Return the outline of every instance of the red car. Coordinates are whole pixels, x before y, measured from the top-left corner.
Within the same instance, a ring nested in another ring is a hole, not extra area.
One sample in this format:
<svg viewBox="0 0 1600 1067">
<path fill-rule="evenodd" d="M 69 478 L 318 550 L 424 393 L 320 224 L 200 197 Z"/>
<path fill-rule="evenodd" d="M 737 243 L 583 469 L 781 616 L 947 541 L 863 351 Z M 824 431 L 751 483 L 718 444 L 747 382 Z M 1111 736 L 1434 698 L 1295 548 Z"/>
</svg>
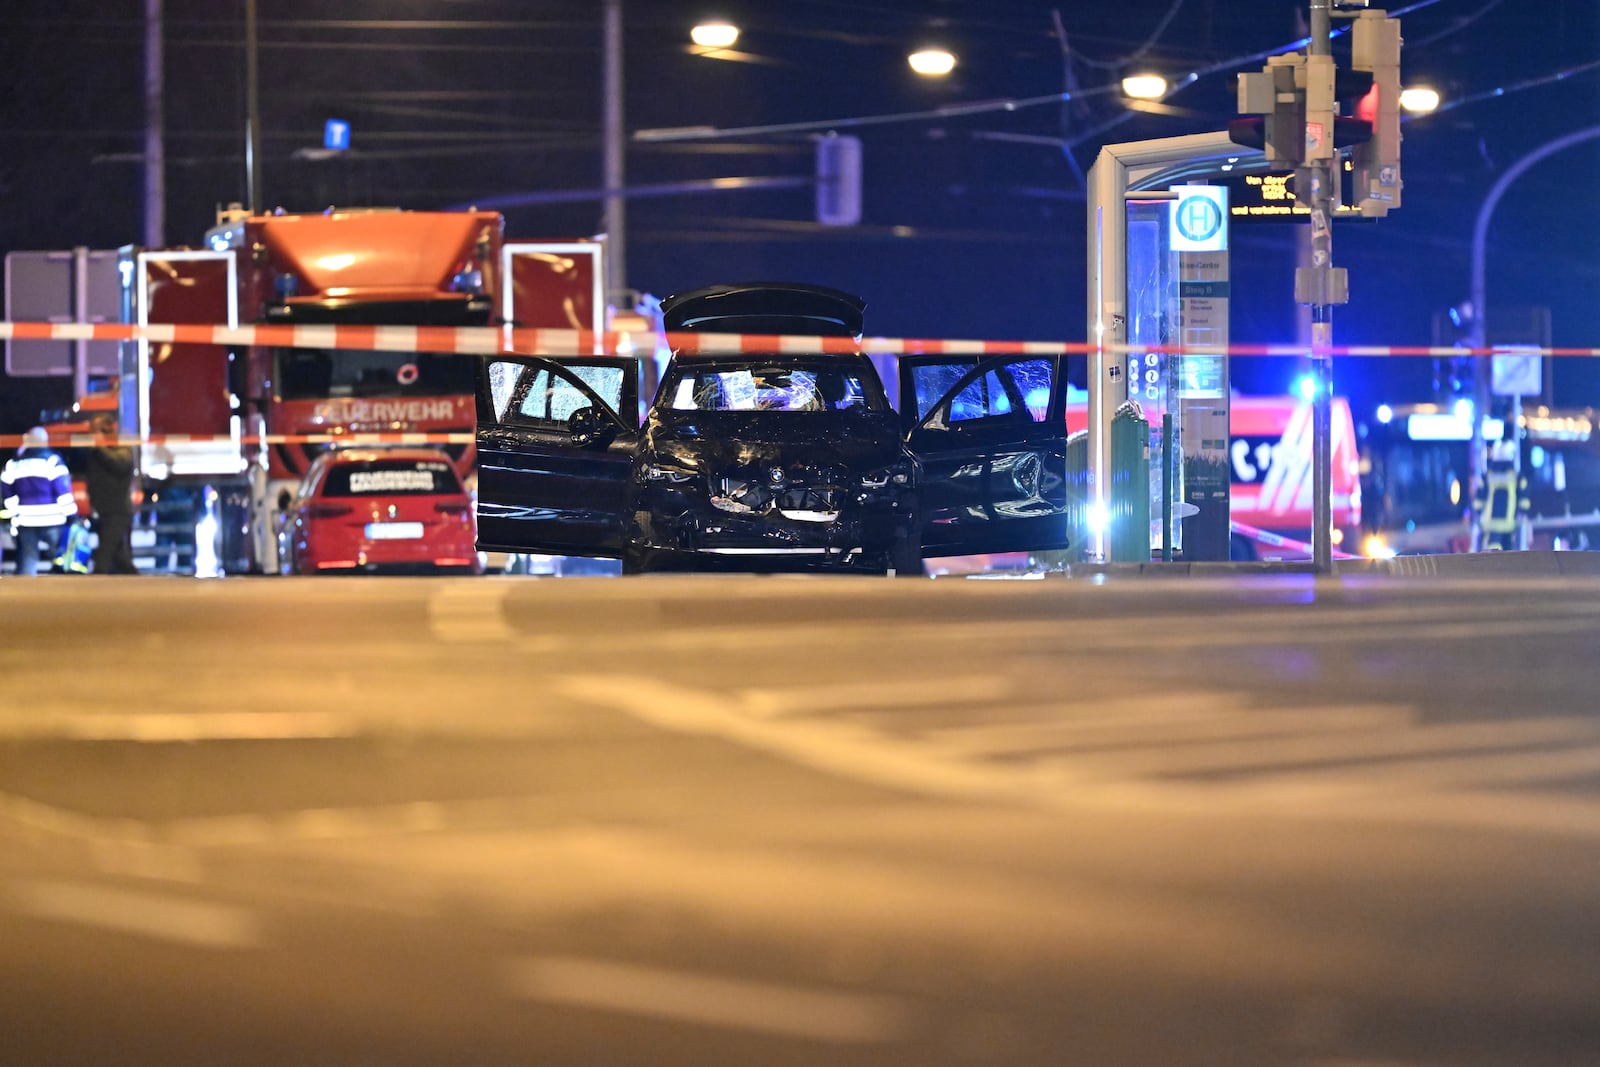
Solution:
<svg viewBox="0 0 1600 1067">
<path fill-rule="evenodd" d="M 299 495 L 286 505 L 280 535 L 280 554 L 284 573 L 303 574 L 369 572 L 413 573 L 446 571 L 477 574 L 483 570 L 475 546 L 474 506 L 446 454 L 433 448 L 420 448 L 354 448 L 326 452 L 317 458 L 300 484 Z"/>
</svg>

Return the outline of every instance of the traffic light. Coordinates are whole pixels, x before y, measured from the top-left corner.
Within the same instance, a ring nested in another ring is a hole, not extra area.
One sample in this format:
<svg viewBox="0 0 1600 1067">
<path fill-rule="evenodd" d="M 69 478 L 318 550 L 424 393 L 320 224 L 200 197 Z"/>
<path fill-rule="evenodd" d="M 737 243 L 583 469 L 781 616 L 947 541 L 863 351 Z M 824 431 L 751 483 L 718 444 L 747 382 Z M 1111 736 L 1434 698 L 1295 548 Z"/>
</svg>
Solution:
<svg viewBox="0 0 1600 1067">
<path fill-rule="evenodd" d="M 853 226 L 861 221 L 861 142 L 856 136 L 830 134 L 818 139 L 816 143 L 816 218 L 819 224 L 829 226 Z"/>
<path fill-rule="evenodd" d="M 1305 56 L 1297 53 L 1270 57 L 1262 71 L 1241 73 L 1238 80 L 1238 111 L 1242 117 L 1228 122 L 1228 134 L 1232 143 L 1263 150 L 1274 171 L 1290 171 L 1305 160 L 1306 136 Z"/>
<path fill-rule="evenodd" d="M 1364 217 L 1380 217 L 1401 205 L 1400 134 L 1400 56 L 1402 41 L 1399 21 L 1378 10 L 1366 10 L 1359 13 L 1352 27 L 1352 70 L 1370 75 L 1370 88 L 1357 105 L 1357 118 L 1371 123 L 1371 138 L 1355 147 L 1351 155 L 1354 166 L 1353 194 Z"/>
<path fill-rule="evenodd" d="M 1433 346 L 1438 348 L 1470 349 L 1472 345 L 1476 313 L 1471 301 L 1463 301 L 1433 315 Z M 1436 356 L 1433 361 L 1433 386 L 1437 399 L 1451 399 L 1469 395 L 1473 392 L 1474 374 L 1474 359 L 1469 355 Z"/>
</svg>

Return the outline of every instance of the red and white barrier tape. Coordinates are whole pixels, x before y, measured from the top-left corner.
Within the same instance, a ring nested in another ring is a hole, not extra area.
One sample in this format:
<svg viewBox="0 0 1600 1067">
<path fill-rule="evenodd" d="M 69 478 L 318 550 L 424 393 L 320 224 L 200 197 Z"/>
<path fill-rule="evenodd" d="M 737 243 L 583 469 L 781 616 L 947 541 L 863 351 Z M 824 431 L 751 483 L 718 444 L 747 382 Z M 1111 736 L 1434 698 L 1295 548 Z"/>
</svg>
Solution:
<svg viewBox="0 0 1600 1067">
<path fill-rule="evenodd" d="M 396 432 L 357 432 L 333 434 L 277 434 L 255 435 L 237 439 L 227 435 L 207 435 L 154 433 L 142 438 L 135 435 L 101 435 L 90 433 L 50 433 L 48 443 L 52 449 L 125 446 L 164 449 L 176 455 L 186 450 L 207 451 L 224 442 L 246 445 L 305 444 L 334 444 L 345 446 L 472 444 L 476 439 L 472 431 L 436 432 Z M 20 434 L 0 434 L 0 449 L 21 447 L 24 441 Z"/>
<path fill-rule="evenodd" d="M 531 354 L 563 356 L 648 350 L 661 339 L 678 351 L 701 354 L 736 354 L 748 352 L 821 353 L 1031 355 L 1148 352 L 1199 355 L 1307 357 L 1314 350 L 1301 344 L 1233 344 L 1221 346 L 1149 345 L 1122 344 L 1099 346 L 1084 342 L 971 340 L 868 337 L 860 339 L 798 335 L 683 333 L 665 334 L 508 327 L 436 327 L 337 325 L 256 325 L 235 327 L 179 324 L 133 325 L 0 322 L 0 339 L 123 341 L 145 339 L 153 343 L 291 347 L 474 354 Z M 1316 349 L 1314 354 L 1333 357 L 1450 357 L 1495 355 L 1600 357 L 1600 348 L 1508 346 L 1469 348 L 1442 346 L 1342 345 Z"/>
<path fill-rule="evenodd" d="M 1294 539 L 1234 520 L 1230 522 L 1232 532 L 1266 546 L 1282 548 L 1309 556 L 1314 555 L 1314 546 L 1309 542 Z M 1335 549 L 1330 549 L 1330 556 L 1335 559 L 1355 559 L 1360 557 Z"/>
</svg>

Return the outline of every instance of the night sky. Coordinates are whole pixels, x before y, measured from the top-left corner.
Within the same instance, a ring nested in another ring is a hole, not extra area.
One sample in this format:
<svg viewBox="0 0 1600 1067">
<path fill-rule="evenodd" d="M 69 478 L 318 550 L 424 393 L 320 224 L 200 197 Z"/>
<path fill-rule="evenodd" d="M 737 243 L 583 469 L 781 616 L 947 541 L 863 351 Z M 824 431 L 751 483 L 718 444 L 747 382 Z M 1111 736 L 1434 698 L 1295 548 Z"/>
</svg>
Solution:
<svg viewBox="0 0 1600 1067">
<path fill-rule="evenodd" d="M 1082 340 L 1085 330 L 1085 207 L 1082 178 L 1102 144 L 1217 130 L 1234 114 L 1234 77 L 1303 35 L 1309 4 L 1290 0 L 1132 0 L 1095 4 L 1017 0 L 735 0 L 711 6 L 674 0 L 625 0 L 626 128 L 759 126 L 833 119 L 864 142 L 863 222 L 847 229 L 818 226 L 810 187 L 634 197 L 627 208 L 627 285 L 659 296 L 713 282 L 781 278 L 830 284 L 865 296 L 870 335 Z M 597 188 L 601 185 L 601 0 L 388 0 L 331 5 L 303 0 L 261 0 L 259 18 L 264 205 L 298 211 L 369 204 L 424 209 Z M 1600 3 L 1595 0 L 1439 0 L 1404 5 L 1404 81 L 1437 87 L 1446 109 L 1404 124 L 1405 206 L 1382 221 L 1338 226 L 1334 261 L 1350 270 L 1351 303 L 1333 316 L 1336 343 L 1433 343 L 1435 315 L 1468 296 L 1471 226 L 1486 193 L 1506 170 L 1550 140 L 1600 124 Z M 143 4 L 138 0 L 13 0 L 0 50 L 0 251 L 134 244 L 142 239 Z M 166 0 L 167 243 L 198 243 L 219 203 L 244 199 L 244 0 Z M 1516 182 L 1490 228 L 1488 289 L 1492 308 L 1549 307 L 1556 345 L 1600 346 L 1600 207 L 1600 139 L 1552 156 Z M 670 145 L 630 144 L 626 176 L 631 187 L 730 177 L 809 177 L 814 132 L 752 134 Z M 1298 312 L 1292 301 L 1293 227 L 1235 228 L 1233 340 L 1293 341 Z M 1337 383 L 1358 405 L 1429 398 L 1430 366 L 1359 361 L 1336 366 Z M 594 235 L 604 227 L 598 199 L 506 207 L 508 237 L 531 239 Z M 1110 87 L 1133 65 L 1181 74 L 1217 69 L 1168 98 L 1177 115 L 1130 114 Z M 0 431 L 15 430 L 44 402 L 65 402 L 64 383 L 0 380 Z M 714 10 L 744 27 L 731 60 L 691 55 L 687 27 Z M 953 76 L 931 84 L 908 71 L 904 54 L 921 41 L 938 41 L 960 57 Z M 1293 361 L 1234 360 L 1234 385 L 1250 392 L 1283 389 Z M 1556 372 L 1557 402 L 1596 405 L 1599 374 L 1569 361 Z M 351 122 L 353 152 L 334 160 L 303 158 L 330 116 Z M 941 117 L 939 108 L 1004 99 L 1028 105 Z M 1075 100 L 1031 103 L 1072 88 Z"/>
</svg>

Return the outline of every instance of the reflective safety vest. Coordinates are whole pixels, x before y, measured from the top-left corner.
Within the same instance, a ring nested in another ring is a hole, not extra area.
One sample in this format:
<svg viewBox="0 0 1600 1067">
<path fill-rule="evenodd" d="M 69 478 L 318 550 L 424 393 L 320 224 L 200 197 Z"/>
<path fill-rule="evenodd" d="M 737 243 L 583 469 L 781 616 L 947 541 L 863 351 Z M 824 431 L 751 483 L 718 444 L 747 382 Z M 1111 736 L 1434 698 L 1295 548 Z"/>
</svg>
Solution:
<svg viewBox="0 0 1600 1067">
<path fill-rule="evenodd" d="M 56 568 L 64 573 L 89 574 L 92 555 L 88 524 L 82 520 L 72 522 L 68 528 L 61 554 L 55 560 Z"/>
<path fill-rule="evenodd" d="M 0 472 L 0 496 L 5 516 L 14 526 L 31 528 L 58 526 L 78 512 L 72 491 L 70 473 L 58 454 L 46 449 L 22 449 Z"/>
<path fill-rule="evenodd" d="M 1527 480 L 1509 466 L 1501 468 L 1492 466 L 1487 472 L 1481 497 L 1480 527 L 1486 534 L 1501 535 L 1515 533 L 1519 520 L 1528 514 L 1530 507 L 1527 491 Z"/>
</svg>

